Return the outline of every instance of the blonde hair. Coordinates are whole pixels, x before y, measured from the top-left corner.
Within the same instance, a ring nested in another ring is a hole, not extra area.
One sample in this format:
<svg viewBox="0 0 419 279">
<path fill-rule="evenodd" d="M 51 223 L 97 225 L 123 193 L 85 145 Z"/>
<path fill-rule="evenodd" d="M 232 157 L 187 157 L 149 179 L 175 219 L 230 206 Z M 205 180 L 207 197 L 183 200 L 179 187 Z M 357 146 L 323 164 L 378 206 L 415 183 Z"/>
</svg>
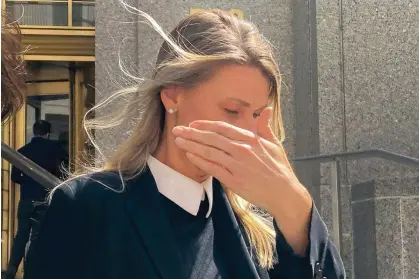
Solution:
<svg viewBox="0 0 419 279">
<path fill-rule="evenodd" d="M 139 84 L 130 88 L 126 88 L 115 93 L 94 108 L 95 110 L 105 106 L 118 98 L 130 96 L 130 101 L 127 106 L 108 115 L 84 121 L 87 134 L 99 152 L 102 153 L 93 139 L 92 131 L 101 130 L 118 126 L 128 120 L 136 122 L 128 137 L 110 157 L 104 160 L 102 164 L 96 171 L 117 171 L 120 175 L 122 180 L 140 174 L 145 169 L 147 157 L 157 149 L 165 123 L 165 111 L 159 94 L 162 89 L 170 85 L 176 85 L 184 87 L 192 87 L 209 78 L 220 65 L 227 64 L 251 65 L 260 68 L 269 80 L 271 85 L 270 104 L 273 108 L 271 127 L 281 142 L 284 136 L 280 108 L 280 74 L 270 45 L 262 36 L 254 25 L 249 22 L 241 20 L 225 12 L 217 10 L 210 10 L 191 15 L 182 20 L 170 34 L 165 33 L 159 25 L 147 14 L 124 3 L 128 11 L 135 13 L 143 17 L 149 25 L 163 37 L 164 41 L 158 54 L 156 66 L 150 79 L 142 79 L 132 76 Z M 245 229 L 260 265 L 265 268 L 270 268 L 273 264 L 275 235 L 271 220 L 255 207 L 232 192 L 227 190 L 226 194 L 233 209 Z"/>
</svg>

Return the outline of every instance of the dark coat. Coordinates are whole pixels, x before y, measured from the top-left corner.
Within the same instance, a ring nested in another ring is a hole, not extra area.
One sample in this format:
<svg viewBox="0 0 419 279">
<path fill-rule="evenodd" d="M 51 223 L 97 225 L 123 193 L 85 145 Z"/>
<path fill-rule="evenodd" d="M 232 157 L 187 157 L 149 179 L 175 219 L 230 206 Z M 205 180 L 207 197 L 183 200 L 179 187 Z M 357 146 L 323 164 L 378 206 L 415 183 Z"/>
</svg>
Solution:
<svg viewBox="0 0 419 279">
<path fill-rule="evenodd" d="M 62 173 L 59 167 L 68 159 L 68 155 L 62 146 L 59 142 L 39 137 L 34 137 L 30 142 L 17 151 L 49 172 L 61 179 Z M 21 200 L 34 201 L 43 201 L 47 193 L 46 189 L 41 185 L 30 177 L 24 174 L 20 169 L 13 167 L 11 177 L 12 181 L 21 185 Z"/>
<path fill-rule="evenodd" d="M 182 270 L 182 260 L 177 248 L 159 193 L 151 172 L 149 170 L 126 183 L 124 192 L 118 175 L 110 173 L 101 173 L 77 179 L 59 188 L 54 194 L 49 208 L 46 213 L 37 238 L 30 247 L 25 273 L 25 279 L 119 279 L 146 278 L 180 279 L 186 278 Z M 328 232 L 315 207 L 312 213 L 309 254 L 305 259 L 296 256 L 278 229 L 277 244 L 278 264 L 269 272 L 260 267 L 252 257 L 247 244 L 247 238 L 232 210 L 224 192 L 218 181 L 214 180 L 214 203 L 212 212 L 216 245 L 220 246 L 230 269 L 234 271 L 230 274 L 221 274 L 223 278 L 256 279 L 308 279 L 325 277 L 329 279 L 344 278 L 344 269 L 338 253 L 329 239 Z M 103 184 L 111 187 L 119 193 L 106 188 Z"/>
</svg>

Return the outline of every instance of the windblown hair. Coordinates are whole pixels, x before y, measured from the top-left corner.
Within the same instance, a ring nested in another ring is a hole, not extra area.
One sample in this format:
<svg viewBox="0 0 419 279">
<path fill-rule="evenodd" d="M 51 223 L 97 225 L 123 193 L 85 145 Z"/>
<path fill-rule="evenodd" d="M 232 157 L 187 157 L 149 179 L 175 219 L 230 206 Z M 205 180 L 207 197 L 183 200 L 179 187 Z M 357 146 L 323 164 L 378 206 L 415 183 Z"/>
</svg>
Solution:
<svg viewBox="0 0 419 279">
<path fill-rule="evenodd" d="M 123 141 L 117 150 L 101 164 L 96 161 L 96 171 L 111 171 L 120 173 L 122 181 L 139 174 L 144 171 L 148 156 L 156 151 L 165 125 L 165 111 L 159 94 L 163 88 L 173 85 L 190 88 L 210 78 L 219 67 L 226 64 L 248 65 L 258 67 L 268 79 L 271 85 L 270 104 L 273 108 L 271 126 L 278 139 L 282 141 L 284 135 L 280 110 L 280 74 L 270 45 L 259 32 L 255 26 L 249 22 L 238 19 L 228 13 L 217 10 L 211 10 L 191 15 L 182 20 L 170 34 L 165 33 L 155 20 L 147 14 L 128 5 L 124 4 L 128 11 L 135 13 L 144 18 L 149 25 L 165 40 L 159 51 L 155 68 L 150 79 L 141 79 L 134 77 L 139 83 L 135 86 L 120 90 L 96 106 L 93 110 L 104 107 L 114 100 L 128 96 L 133 96 L 127 106 L 119 107 L 110 114 L 85 121 L 84 125 L 88 136 L 99 153 L 103 153 L 94 141 L 93 131 L 113 128 L 120 125 L 126 121 L 137 121 L 127 139 Z M 227 190 L 227 196 L 234 211 L 243 225 L 248 235 L 260 265 L 266 268 L 272 267 L 274 258 L 274 243 L 275 235 L 271 220 L 264 215 L 251 204 L 232 192 Z"/>
<path fill-rule="evenodd" d="M 22 57 L 21 38 L 20 28 L 16 22 L 8 23 L 8 18 L 6 13 L 3 9 L 1 15 L 2 16 L 1 33 L 1 119 L 2 121 L 9 116 L 13 114 L 20 109 L 24 102 L 26 90 L 25 77 L 25 69 Z"/>
</svg>

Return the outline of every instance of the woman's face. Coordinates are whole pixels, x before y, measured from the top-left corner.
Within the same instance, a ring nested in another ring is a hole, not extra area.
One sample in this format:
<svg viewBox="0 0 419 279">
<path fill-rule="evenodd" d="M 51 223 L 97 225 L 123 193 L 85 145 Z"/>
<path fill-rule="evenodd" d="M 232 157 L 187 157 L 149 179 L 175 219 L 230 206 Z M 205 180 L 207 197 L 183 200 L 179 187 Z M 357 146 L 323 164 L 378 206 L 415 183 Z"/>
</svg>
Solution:
<svg viewBox="0 0 419 279">
<path fill-rule="evenodd" d="M 204 120 L 223 121 L 255 133 L 257 132 L 257 120 L 262 111 L 267 107 L 268 103 L 270 88 L 268 80 L 258 68 L 244 65 L 226 65 L 216 71 L 212 78 L 190 89 L 170 89 L 162 92 L 162 100 L 166 108 L 176 108 L 177 112 L 168 116 L 166 125 L 174 126 L 181 125 L 187 126 L 192 122 L 196 120 Z M 174 127 L 165 127 L 169 129 Z M 168 119 L 172 117 L 172 121 Z"/>
</svg>

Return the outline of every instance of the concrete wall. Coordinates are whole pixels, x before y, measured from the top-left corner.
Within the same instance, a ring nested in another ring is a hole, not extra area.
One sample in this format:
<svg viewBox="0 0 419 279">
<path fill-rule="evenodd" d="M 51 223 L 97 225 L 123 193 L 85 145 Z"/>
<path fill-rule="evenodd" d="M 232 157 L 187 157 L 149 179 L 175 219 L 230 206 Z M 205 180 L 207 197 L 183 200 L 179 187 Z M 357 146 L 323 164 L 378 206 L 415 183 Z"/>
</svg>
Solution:
<svg viewBox="0 0 419 279">
<path fill-rule="evenodd" d="M 377 278 L 390 279 L 419 278 L 419 240 L 418 236 L 419 228 L 418 216 L 419 210 L 419 178 L 405 178 L 401 179 L 379 180 L 357 184 L 352 187 L 353 247 L 353 269 L 355 278 Z"/>
<path fill-rule="evenodd" d="M 373 148 L 381 148 L 411 156 L 419 157 L 419 131 L 418 127 L 419 117 L 419 48 L 419 2 L 407 0 L 397 1 L 383 1 L 323 0 L 317 2 L 319 87 L 320 149 L 322 153 L 359 150 Z M 381 177 L 406 176 L 414 177 L 419 175 L 419 170 L 380 160 L 365 160 L 348 164 L 347 174 L 349 184 Z"/>
<path fill-rule="evenodd" d="M 95 98 L 96 104 L 116 91 L 131 85 L 133 81 L 128 79 L 122 72 L 119 66 L 119 57 L 121 58 L 121 62 L 132 74 L 136 75 L 138 71 L 138 44 L 137 17 L 129 13 L 124 9 L 119 0 L 108 0 L 95 2 L 95 17 L 96 27 L 95 50 L 96 61 L 95 64 L 95 80 L 96 94 Z M 110 154 L 121 140 L 124 128 L 118 129 L 112 129 L 105 131 L 97 131 L 96 138 L 99 146 L 106 156 Z M 114 104 L 98 111 L 96 115 L 110 114 L 117 105 Z M 136 5 L 136 0 L 134 0 L 132 4 Z"/>
<path fill-rule="evenodd" d="M 321 154 L 375 148 L 379 148 L 419 158 L 419 77 L 419 46 L 418 42 L 419 18 L 419 2 L 406 0 L 398 1 L 388 1 L 318 0 L 317 5 L 317 29 L 319 96 L 319 129 Z M 418 278 L 416 257 L 411 257 L 412 253 L 418 253 L 417 232 L 419 213 L 418 205 L 419 168 L 405 166 L 378 159 L 369 159 L 350 162 L 343 165 L 342 205 L 343 239 L 343 257 L 349 278 Z M 331 206 L 330 187 L 326 185 L 322 187 L 322 213 L 331 228 Z M 329 166 L 325 165 L 321 167 L 323 184 L 328 184 Z"/>
</svg>

